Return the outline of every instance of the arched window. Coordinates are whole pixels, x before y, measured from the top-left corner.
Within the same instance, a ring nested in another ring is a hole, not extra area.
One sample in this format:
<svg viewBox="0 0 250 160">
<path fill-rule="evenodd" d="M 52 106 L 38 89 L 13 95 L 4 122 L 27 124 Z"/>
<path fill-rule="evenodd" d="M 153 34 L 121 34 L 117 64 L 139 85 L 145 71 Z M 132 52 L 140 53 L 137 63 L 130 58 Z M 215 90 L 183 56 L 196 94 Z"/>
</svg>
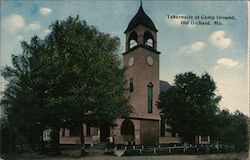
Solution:
<svg viewBox="0 0 250 160">
<path fill-rule="evenodd" d="M 134 126 L 133 122 L 129 119 L 126 119 L 122 122 L 121 127 L 121 135 L 134 135 Z"/>
<path fill-rule="evenodd" d="M 134 47 L 137 46 L 137 42 L 136 41 L 132 39 L 131 41 L 130 39 L 129 49 Z"/>
<path fill-rule="evenodd" d="M 129 36 L 129 40 L 128 43 L 129 41 L 128 47 L 129 49 L 134 47 L 137 46 L 138 41 L 137 40 L 137 33 L 133 31 Z"/>
<path fill-rule="evenodd" d="M 148 98 L 148 106 L 147 104 L 148 108 L 148 113 L 152 113 L 153 111 L 153 84 L 150 82 L 147 87 L 148 87 L 148 94 L 147 92 Z"/>
<path fill-rule="evenodd" d="M 144 44 L 151 47 L 154 47 L 154 43 L 152 34 L 148 31 L 147 30 L 144 34 Z"/>
<path fill-rule="evenodd" d="M 145 43 L 145 45 L 152 47 L 153 47 L 153 40 L 152 39 L 148 39 Z"/>
</svg>

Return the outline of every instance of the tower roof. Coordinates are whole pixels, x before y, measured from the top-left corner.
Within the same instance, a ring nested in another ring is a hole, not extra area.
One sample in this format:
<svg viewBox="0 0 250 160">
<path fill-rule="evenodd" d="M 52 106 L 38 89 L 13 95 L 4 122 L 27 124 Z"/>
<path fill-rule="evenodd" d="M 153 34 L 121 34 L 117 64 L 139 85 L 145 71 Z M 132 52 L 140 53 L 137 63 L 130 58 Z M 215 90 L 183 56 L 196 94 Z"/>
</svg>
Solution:
<svg viewBox="0 0 250 160">
<path fill-rule="evenodd" d="M 142 7 L 142 5 L 141 5 L 138 11 L 134 17 L 133 17 L 124 33 L 126 33 L 132 29 L 133 28 L 140 24 L 141 24 L 157 32 L 158 31 L 155 26 L 151 19 L 150 19 L 144 11 Z"/>
</svg>

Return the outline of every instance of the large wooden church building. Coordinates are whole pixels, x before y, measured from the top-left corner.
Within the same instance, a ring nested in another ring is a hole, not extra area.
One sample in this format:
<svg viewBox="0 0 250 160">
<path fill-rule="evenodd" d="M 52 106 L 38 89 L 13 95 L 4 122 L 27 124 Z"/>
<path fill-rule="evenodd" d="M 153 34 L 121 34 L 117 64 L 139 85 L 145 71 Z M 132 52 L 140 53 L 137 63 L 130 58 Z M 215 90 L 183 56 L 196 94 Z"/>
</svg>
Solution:
<svg viewBox="0 0 250 160">
<path fill-rule="evenodd" d="M 160 112 L 156 105 L 160 91 L 166 91 L 169 86 L 168 82 L 160 81 L 159 78 L 159 63 L 160 53 L 157 49 L 157 29 L 153 22 L 146 13 L 145 13 L 141 4 L 139 9 L 128 25 L 124 33 L 126 34 L 126 49 L 124 54 L 123 52 L 124 66 L 126 68 L 124 76 L 127 82 L 127 86 L 129 90 L 127 94 L 130 98 L 130 103 L 133 108 L 132 112 L 127 119 L 117 119 L 115 127 L 101 126 L 98 128 L 89 126 L 84 124 L 85 143 L 90 144 L 94 144 L 107 141 L 108 138 L 112 137 L 113 142 L 116 144 L 148 144 L 171 143 L 178 143 L 181 139 L 170 133 L 166 132 L 165 122 L 161 121 Z M 73 129 L 61 129 L 60 134 L 60 144 L 75 144 L 80 143 L 79 132 Z"/>
</svg>

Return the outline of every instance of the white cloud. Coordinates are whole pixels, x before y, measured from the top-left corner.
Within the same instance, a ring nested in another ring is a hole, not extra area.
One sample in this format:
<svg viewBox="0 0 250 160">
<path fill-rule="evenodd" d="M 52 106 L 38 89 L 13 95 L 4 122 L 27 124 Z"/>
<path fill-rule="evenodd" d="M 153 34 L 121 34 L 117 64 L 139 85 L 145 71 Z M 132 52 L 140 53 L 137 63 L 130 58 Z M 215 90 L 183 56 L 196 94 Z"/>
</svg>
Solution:
<svg viewBox="0 0 250 160">
<path fill-rule="evenodd" d="M 51 31 L 50 29 L 46 29 L 42 30 L 39 34 L 39 36 L 40 36 L 44 37 L 48 35 Z"/>
<path fill-rule="evenodd" d="M 27 25 L 27 29 L 31 31 L 36 31 L 40 30 L 41 26 L 39 22 L 37 21 L 35 21 Z"/>
<path fill-rule="evenodd" d="M 219 31 L 213 32 L 210 36 L 210 40 L 212 44 L 221 49 L 224 49 L 230 46 L 231 44 L 231 39 L 229 38 L 227 38 L 227 36 L 225 32 L 221 30 Z"/>
<path fill-rule="evenodd" d="M 191 45 L 189 49 L 188 53 L 195 53 L 201 51 L 203 48 L 204 50 L 205 44 L 205 43 L 198 41 L 199 42 L 195 42 L 192 44 Z"/>
<path fill-rule="evenodd" d="M 3 20 L 3 27 L 7 30 L 11 32 L 14 32 L 21 29 L 24 31 L 29 31 L 27 32 L 33 31 L 37 31 L 41 30 L 42 26 L 41 25 L 38 21 L 34 21 L 30 23 L 29 24 L 25 22 L 25 19 L 21 16 L 16 14 L 12 14 L 14 15 L 11 15 L 7 17 Z M 20 37 L 19 38 L 20 40 Z"/>
<path fill-rule="evenodd" d="M 200 41 L 196 41 L 198 42 L 195 42 L 187 46 L 183 46 L 180 50 L 182 52 L 189 53 L 187 54 L 195 53 L 199 52 L 205 48 L 205 43 Z"/>
<path fill-rule="evenodd" d="M 48 8 L 40 8 L 40 13 L 43 15 L 48 15 L 52 13 L 52 9 Z"/>
<path fill-rule="evenodd" d="M 242 67 L 242 65 L 241 65 L 236 61 L 232 59 L 226 58 L 221 58 L 217 60 L 216 65 L 214 68 L 214 69 L 225 68 L 230 69 L 228 68 L 238 67 Z"/>
<path fill-rule="evenodd" d="M 19 42 L 24 40 L 24 37 L 20 35 L 15 38 L 17 42 L 18 41 Z"/>
<path fill-rule="evenodd" d="M 50 29 L 46 29 L 42 31 L 44 34 L 48 34 L 52 31 Z"/>
<path fill-rule="evenodd" d="M 24 18 L 21 15 L 13 14 L 5 18 L 3 24 L 4 28 L 12 32 L 14 32 L 19 29 L 23 27 L 24 27 L 25 23 L 25 22 Z"/>
</svg>

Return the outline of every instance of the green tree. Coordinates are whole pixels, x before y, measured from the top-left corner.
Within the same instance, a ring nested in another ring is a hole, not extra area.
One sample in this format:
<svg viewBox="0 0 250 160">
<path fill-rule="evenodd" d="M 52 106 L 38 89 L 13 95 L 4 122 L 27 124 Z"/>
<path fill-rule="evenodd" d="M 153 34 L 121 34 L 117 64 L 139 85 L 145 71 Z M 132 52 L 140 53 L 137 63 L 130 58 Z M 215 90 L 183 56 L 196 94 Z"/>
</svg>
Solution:
<svg viewBox="0 0 250 160">
<path fill-rule="evenodd" d="M 4 96 L 2 100 L 1 99 L 1 104 L 4 108 L 1 107 L 7 115 L 7 120 L 5 125 L 9 132 L 9 138 L 12 146 L 12 151 L 14 151 L 14 145 L 21 143 L 30 144 L 32 148 L 39 140 L 37 135 L 39 131 L 37 125 L 38 121 L 38 117 L 35 117 L 37 111 L 35 106 L 30 105 L 34 100 L 34 96 L 32 91 L 30 87 L 28 72 L 28 67 L 27 62 L 24 56 L 20 55 L 21 56 L 12 56 L 13 67 L 5 67 L 2 73 L 3 75 L 9 82 L 4 92 Z"/>
<path fill-rule="evenodd" d="M 236 151 L 246 151 L 248 147 L 247 124 L 248 117 L 244 115 L 244 114 L 237 110 L 233 113 L 231 113 L 227 110 L 223 109 L 225 110 L 221 110 L 218 114 L 218 135 L 220 143 L 227 144 L 235 146 Z"/>
<path fill-rule="evenodd" d="M 176 75 L 173 85 L 167 91 L 160 94 L 158 105 L 159 108 L 163 114 L 163 116 L 166 120 L 166 123 L 171 127 L 170 131 L 174 133 L 178 133 L 186 141 L 190 142 L 194 142 L 194 137 L 197 135 L 207 136 L 215 133 L 213 126 L 215 125 L 216 119 L 215 113 L 218 111 L 217 105 L 220 100 L 220 96 L 215 95 L 216 88 L 216 84 L 208 73 L 204 74 L 200 77 L 191 72 L 187 72 L 182 74 Z"/>
<path fill-rule="evenodd" d="M 30 131 L 35 125 L 39 132 L 46 127 L 53 128 L 57 133 L 61 127 L 68 127 L 72 125 L 76 125 L 80 127 L 81 135 L 81 143 L 84 139 L 82 126 L 83 122 L 99 126 L 102 122 L 111 123 L 116 119 L 122 116 L 127 116 L 131 109 L 127 104 L 127 99 L 124 95 L 123 68 L 121 66 L 121 61 L 118 55 L 119 39 L 103 33 L 99 31 L 93 26 L 88 26 L 86 22 L 79 20 L 78 16 L 75 18 L 69 17 L 67 20 L 54 22 L 50 27 L 51 33 L 44 39 L 39 39 L 36 35 L 32 38 L 30 44 L 26 42 L 22 42 L 23 54 L 12 57 L 13 67 L 5 67 L 2 74 L 9 82 L 8 86 L 4 93 L 4 97 L 1 103 L 7 108 L 8 121 L 15 126 L 22 132 L 26 127 L 28 134 L 34 134 Z"/>
</svg>

